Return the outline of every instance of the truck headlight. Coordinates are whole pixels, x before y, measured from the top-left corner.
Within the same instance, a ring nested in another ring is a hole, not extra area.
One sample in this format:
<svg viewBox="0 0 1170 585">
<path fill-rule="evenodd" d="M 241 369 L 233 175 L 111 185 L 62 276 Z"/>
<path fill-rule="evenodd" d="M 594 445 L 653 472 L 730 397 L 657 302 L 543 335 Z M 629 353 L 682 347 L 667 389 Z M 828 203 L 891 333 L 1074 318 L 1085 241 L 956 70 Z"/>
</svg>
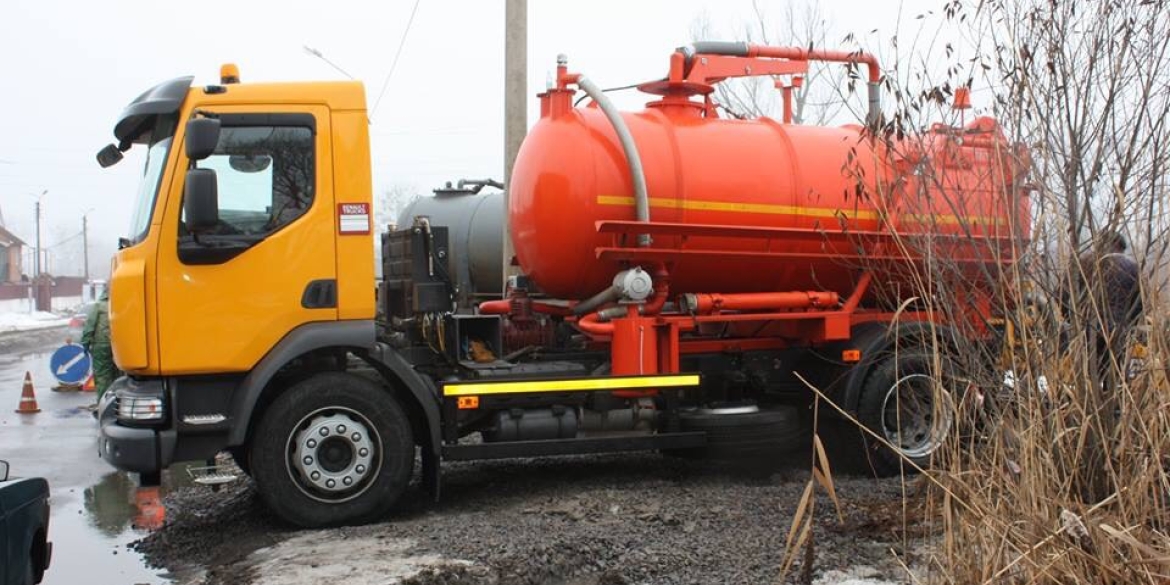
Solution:
<svg viewBox="0 0 1170 585">
<path fill-rule="evenodd" d="M 120 394 L 118 398 L 117 415 L 120 420 L 134 422 L 161 421 L 165 415 L 162 397 L 154 397 L 136 396 L 132 394 Z"/>
</svg>

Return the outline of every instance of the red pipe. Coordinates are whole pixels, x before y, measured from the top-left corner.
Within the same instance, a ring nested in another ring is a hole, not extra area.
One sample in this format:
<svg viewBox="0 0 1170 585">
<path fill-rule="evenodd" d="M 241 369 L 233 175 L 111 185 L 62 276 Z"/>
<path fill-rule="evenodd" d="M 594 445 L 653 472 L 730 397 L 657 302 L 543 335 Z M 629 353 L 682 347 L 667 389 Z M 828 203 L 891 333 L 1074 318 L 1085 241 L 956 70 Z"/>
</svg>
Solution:
<svg viewBox="0 0 1170 585">
<path fill-rule="evenodd" d="M 792 103 L 792 86 L 782 86 L 783 105 L 783 124 L 791 124 L 793 120 Z"/>
<path fill-rule="evenodd" d="M 756 57 L 777 58 L 794 60 L 838 62 L 845 63 L 862 63 L 868 65 L 869 83 L 879 83 L 881 76 L 880 66 L 875 56 L 864 52 L 856 52 L 821 50 L 817 49 L 811 50 L 799 47 L 776 47 L 756 45 L 748 45 L 748 57 Z"/>
<path fill-rule="evenodd" d="M 599 321 L 597 313 L 591 313 L 580 318 L 576 323 L 577 328 L 585 333 L 595 337 L 612 337 L 616 326 L 611 322 L 604 323 Z"/>
<path fill-rule="evenodd" d="M 836 292 L 809 291 L 802 292 L 753 293 L 727 294 L 714 293 L 685 295 L 685 304 L 688 310 L 698 314 L 709 314 L 724 311 L 754 311 L 837 307 L 839 296 Z"/>
<path fill-rule="evenodd" d="M 664 263 L 659 263 L 655 265 L 652 275 L 654 286 L 654 294 L 651 298 L 641 309 L 641 314 L 647 316 L 656 315 L 660 313 L 666 302 L 669 295 L 670 283 L 670 275 Z"/>
<path fill-rule="evenodd" d="M 512 303 L 510 299 L 483 301 L 478 306 L 480 315 L 512 315 Z M 572 312 L 570 307 L 563 306 L 535 301 L 531 303 L 533 311 L 544 314 L 556 316 L 571 316 Z"/>
<path fill-rule="evenodd" d="M 478 306 L 478 313 L 484 315 L 507 315 L 511 314 L 511 302 L 507 299 L 480 302 Z"/>
<path fill-rule="evenodd" d="M 844 312 L 851 313 L 856 310 L 862 297 L 867 292 L 872 280 L 873 276 L 872 272 L 866 271 L 862 276 L 853 292 L 845 303 L 842 309 Z"/>
</svg>

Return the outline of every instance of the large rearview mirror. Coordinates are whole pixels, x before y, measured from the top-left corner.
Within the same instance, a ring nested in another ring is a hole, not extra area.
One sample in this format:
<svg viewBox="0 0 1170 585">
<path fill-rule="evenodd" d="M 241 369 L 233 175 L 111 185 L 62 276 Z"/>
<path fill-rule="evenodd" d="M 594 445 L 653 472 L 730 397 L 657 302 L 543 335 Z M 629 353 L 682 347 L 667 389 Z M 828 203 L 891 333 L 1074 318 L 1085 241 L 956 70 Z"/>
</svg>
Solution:
<svg viewBox="0 0 1170 585">
<path fill-rule="evenodd" d="M 212 118 L 196 118 L 189 120 L 186 127 L 185 146 L 187 155 L 190 160 L 202 160 L 213 154 L 219 141 L 220 129 L 220 120 Z"/>
<path fill-rule="evenodd" d="M 102 168 L 107 168 L 117 163 L 123 159 L 123 155 L 120 149 L 113 144 L 108 144 L 99 151 L 96 157 L 97 161 Z"/>
<path fill-rule="evenodd" d="M 193 234 L 205 233 L 215 228 L 218 224 L 218 211 L 217 178 L 214 170 L 195 168 L 187 172 L 184 190 L 184 208 L 186 229 Z"/>
<path fill-rule="evenodd" d="M 0 460 L 0 482 L 8 480 L 9 469 L 9 465 L 7 461 Z"/>
<path fill-rule="evenodd" d="M 260 155 L 250 154 L 248 155 L 231 155 L 228 160 L 230 167 L 234 170 L 243 173 L 254 173 L 261 172 L 269 168 L 272 161 L 272 157 L 268 155 Z"/>
</svg>

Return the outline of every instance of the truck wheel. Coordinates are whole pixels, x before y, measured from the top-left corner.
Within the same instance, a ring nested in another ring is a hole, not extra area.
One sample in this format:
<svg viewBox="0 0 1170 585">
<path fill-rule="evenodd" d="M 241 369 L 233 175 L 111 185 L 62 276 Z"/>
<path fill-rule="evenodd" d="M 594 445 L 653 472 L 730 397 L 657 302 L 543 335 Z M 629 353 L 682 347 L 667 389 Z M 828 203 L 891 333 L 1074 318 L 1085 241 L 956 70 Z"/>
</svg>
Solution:
<svg viewBox="0 0 1170 585">
<path fill-rule="evenodd" d="M 316 375 L 289 388 L 270 404 L 257 427 L 251 443 L 248 460 L 261 497 L 272 511 L 285 521 L 303 527 L 314 527 L 364 523 L 382 518 L 398 500 L 410 480 L 414 463 L 414 447 L 409 420 L 392 395 L 370 380 L 344 373 L 325 373 Z"/>
<path fill-rule="evenodd" d="M 236 446 L 227 448 L 228 453 L 232 456 L 233 461 L 240 470 L 246 475 L 251 476 L 251 469 L 248 458 L 248 450 L 246 446 Z"/>
<path fill-rule="evenodd" d="M 777 407 L 761 410 L 752 405 L 697 409 L 680 413 L 681 431 L 704 431 L 707 435 L 707 444 L 703 448 L 683 450 L 670 450 L 669 454 L 689 458 L 748 459 L 777 455 L 796 449 L 802 445 L 804 430 L 797 409 L 789 406 Z"/>
<path fill-rule="evenodd" d="M 871 372 L 864 385 L 858 402 L 858 417 L 861 422 L 895 448 L 891 449 L 866 434 L 865 442 L 872 470 L 879 476 L 897 475 L 904 471 L 915 473 L 914 467 L 902 464 L 904 458 L 923 468 L 929 466 L 931 457 L 949 438 L 954 428 L 953 390 L 948 388 L 950 361 L 943 359 L 941 376 L 936 376 L 933 367 L 934 357 L 929 353 L 909 351 L 885 359 Z"/>
</svg>

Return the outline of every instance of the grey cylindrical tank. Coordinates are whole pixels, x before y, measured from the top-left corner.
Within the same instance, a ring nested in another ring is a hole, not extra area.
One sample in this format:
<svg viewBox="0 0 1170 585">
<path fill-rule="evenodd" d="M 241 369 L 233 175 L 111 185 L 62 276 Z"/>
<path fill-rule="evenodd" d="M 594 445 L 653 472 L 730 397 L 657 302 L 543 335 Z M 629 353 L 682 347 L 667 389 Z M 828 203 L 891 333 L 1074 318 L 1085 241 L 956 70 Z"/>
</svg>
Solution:
<svg viewBox="0 0 1170 585">
<path fill-rule="evenodd" d="M 504 220 L 503 193 L 498 191 L 476 194 L 466 190 L 446 189 L 436 191 L 434 196 L 424 196 L 417 199 L 404 210 L 399 218 L 398 226 L 411 226 L 415 216 L 428 216 L 433 226 L 447 226 L 449 230 L 450 263 L 459 292 L 457 300 L 460 306 L 466 307 L 473 301 L 489 297 L 500 298 L 503 290 L 503 254 Z"/>
</svg>

